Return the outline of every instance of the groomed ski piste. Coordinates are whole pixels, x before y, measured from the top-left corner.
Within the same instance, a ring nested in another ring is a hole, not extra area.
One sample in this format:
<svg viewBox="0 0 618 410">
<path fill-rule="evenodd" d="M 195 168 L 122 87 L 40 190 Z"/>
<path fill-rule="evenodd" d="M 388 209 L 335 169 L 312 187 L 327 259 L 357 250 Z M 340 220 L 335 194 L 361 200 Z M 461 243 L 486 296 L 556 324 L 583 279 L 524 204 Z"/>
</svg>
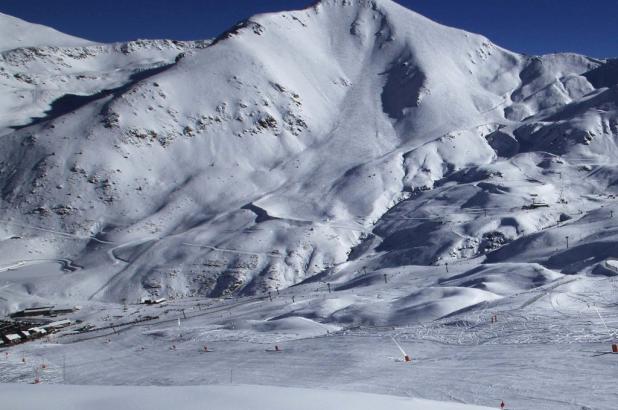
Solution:
<svg viewBox="0 0 618 410">
<path fill-rule="evenodd" d="M 474 409 L 478 408 L 616 410 L 618 359 L 611 346 L 618 343 L 618 110 L 616 62 L 571 54 L 525 56 L 505 50 L 481 36 L 439 25 L 389 0 L 322 0 L 308 9 L 255 16 L 211 41 L 142 40 L 107 45 L 80 39 L 0 14 L 0 134 L 5 148 L 0 152 L 0 315 L 43 306 L 69 311 L 57 317 L 34 317 L 33 324 L 70 320 L 42 337 L 0 348 L 0 408 L 101 409 L 113 408 L 304 409 Z"/>
<path fill-rule="evenodd" d="M 14 384 L 2 386 L 3 397 L 12 395 L 16 408 L 29 408 L 22 396 L 38 397 L 53 406 L 81 406 L 93 397 L 130 397 L 127 388 L 106 388 L 98 392 L 96 386 L 180 386 L 176 389 L 136 389 L 134 399 L 144 396 L 144 404 L 168 394 L 190 394 L 187 407 L 204 405 L 200 398 L 236 396 L 240 401 L 220 406 L 216 399 L 209 408 L 271 408 L 245 406 L 243 391 L 260 401 L 259 385 L 313 389 L 301 391 L 267 388 L 261 392 L 272 401 L 281 394 L 280 408 L 295 396 L 307 398 L 306 408 L 354 408 L 356 392 L 429 399 L 497 408 L 502 399 L 513 409 L 611 409 L 616 395 L 614 384 L 618 356 L 610 352 L 618 317 L 615 311 L 616 278 L 561 278 L 546 285 L 458 311 L 458 307 L 474 295 L 463 295 L 454 288 L 437 288 L 429 279 L 459 277 L 466 267 L 452 266 L 448 275 L 441 266 L 428 273 L 426 266 L 367 273 L 364 286 L 345 290 L 347 282 L 322 283 L 310 283 L 267 295 L 223 300 L 185 299 L 152 306 L 89 303 L 71 318 L 95 325 L 94 330 L 78 333 L 68 330 L 5 350 L 0 378 L 5 383 L 40 384 L 19 388 Z M 445 292 L 440 303 L 433 302 L 435 295 L 407 297 L 408 289 L 422 289 L 421 293 Z M 431 409 L 427 403 L 395 401 L 405 408 Z M 41 384 L 85 385 L 89 387 L 59 387 L 58 393 L 48 386 L 37 393 Z M 385 407 L 396 406 L 392 398 L 383 398 Z M 130 323 L 144 317 L 159 317 L 139 323 Z M 449 405 L 436 403 L 435 409 L 450 409 Z M 407 363 L 397 343 L 412 360 Z M 206 385 L 219 386 L 221 390 L 196 387 Z M 46 395 L 63 397 L 55 403 Z M 326 396 L 323 390 L 341 392 Z"/>
<path fill-rule="evenodd" d="M 24 385 L 0 385 L 4 405 L 12 409 L 26 409 L 39 407 L 43 402 L 50 410 L 80 410 L 84 409 L 105 410 L 113 408 L 140 409 L 157 409 L 172 408 L 194 410 L 207 408 L 213 409 L 243 410 L 256 408 L 278 410 L 296 409 L 301 410 L 325 409 L 362 410 L 384 409 L 401 410 L 419 409 L 428 410 L 486 410 L 486 407 L 438 402 L 432 401 L 363 393 L 349 393 L 326 390 L 314 390 L 265 386 L 223 386 L 173 387 L 53 386 L 41 386 L 38 390 L 33 390 Z"/>
</svg>

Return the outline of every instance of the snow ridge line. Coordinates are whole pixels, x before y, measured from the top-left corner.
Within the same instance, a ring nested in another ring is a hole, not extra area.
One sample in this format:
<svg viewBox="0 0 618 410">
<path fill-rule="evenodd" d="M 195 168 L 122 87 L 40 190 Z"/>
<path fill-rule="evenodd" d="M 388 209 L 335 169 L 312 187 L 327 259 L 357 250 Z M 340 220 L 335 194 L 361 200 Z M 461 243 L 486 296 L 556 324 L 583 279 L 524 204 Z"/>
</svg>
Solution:
<svg viewBox="0 0 618 410">
<path fill-rule="evenodd" d="M 65 237 L 74 239 L 79 240 L 93 240 L 100 243 L 105 244 L 116 244 L 116 242 L 107 241 L 99 239 L 94 236 L 81 236 L 76 234 L 72 234 L 65 232 L 34 226 L 35 225 L 22 224 L 6 220 L 0 219 L 0 222 L 12 225 L 35 230 L 41 231 L 58 235 Z"/>
</svg>

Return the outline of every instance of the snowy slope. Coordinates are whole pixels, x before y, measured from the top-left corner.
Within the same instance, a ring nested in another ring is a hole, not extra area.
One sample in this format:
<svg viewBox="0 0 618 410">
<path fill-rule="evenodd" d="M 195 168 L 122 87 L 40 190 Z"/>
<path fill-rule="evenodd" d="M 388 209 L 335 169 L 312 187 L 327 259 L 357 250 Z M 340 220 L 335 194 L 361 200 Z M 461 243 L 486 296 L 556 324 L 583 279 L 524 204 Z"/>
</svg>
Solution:
<svg viewBox="0 0 618 410">
<path fill-rule="evenodd" d="M 564 274 L 607 274 L 605 259 L 618 256 L 611 214 L 615 204 L 618 120 L 614 63 L 571 54 L 530 57 L 506 51 L 481 36 L 442 26 L 388 0 L 323 1 L 305 10 L 256 16 L 223 34 L 212 43 L 145 42 L 75 48 L 43 48 L 33 54 L 23 48 L 2 53 L 5 115 L 2 119 L 4 149 L 0 155 L 3 224 L 1 248 L 4 265 L 27 264 L 0 292 L 5 310 L 40 300 L 71 296 L 76 300 L 128 301 L 155 294 L 174 298 L 263 293 L 319 277 L 354 285 L 369 269 L 466 264 L 474 281 L 453 280 L 383 307 L 397 321 L 420 308 L 412 300 L 438 304 L 418 317 L 432 317 L 548 283 Z M 37 262 L 51 263 L 67 259 L 79 267 L 72 273 L 49 270 L 47 278 L 27 274 Z M 515 266 L 522 269 L 515 279 L 509 276 Z M 566 235 L 573 245 L 566 251 Z"/>
<path fill-rule="evenodd" d="M 93 45 L 93 42 L 65 34 L 45 26 L 26 22 L 20 19 L 4 14 L 0 13 L 0 51 L 4 51 L 17 48 L 39 47 L 43 46 L 70 47 Z"/>
<path fill-rule="evenodd" d="M 618 79 L 615 60 L 598 60 L 575 54 L 524 56 L 503 49 L 481 36 L 439 25 L 389 0 L 323 0 L 308 9 L 255 16 L 211 41 L 140 40 L 109 45 L 89 43 L 1 15 L 0 62 L 0 302 L 0 314 L 33 305 L 82 306 L 66 318 L 81 322 L 46 338 L 4 349 L 0 383 L 62 383 L 64 387 L 0 385 L 3 399 L 28 407 L 53 397 L 52 407 L 90 407 L 103 397 L 125 407 L 132 399 L 151 408 L 161 404 L 237 406 L 335 408 L 471 408 L 471 404 L 518 409 L 614 409 L 617 400 L 612 343 L 618 342 L 617 288 L 618 266 L 617 195 Z M 162 305 L 140 305 L 141 297 L 168 297 Z M 463 403 L 459 405 L 422 401 L 408 397 Z"/>
<path fill-rule="evenodd" d="M 108 409 L 112 407 L 118 409 L 162 409 L 166 408 L 203 409 L 206 403 L 208 409 L 216 410 L 285 409 L 345 409 L 356 410 L 381 408 L 415 410 L 480 410 L 489 408 L 479 406 L 434 402 L 426 400 L 410 399 L 359 393 L 254 386 L 212 386 L 190 387 L 109 387 L 71 386 L 57 387 L 14 385 L 0 385 L 5 405 L 15 410 L 37 407 L 43 402 L 49 403 L 49 409 Z"/>
<path fill-rule="evenodd" d="M 567 410 L 587 408 L 613 410 L 618 396 L 614 384 L 616 359 L 610 348 L 617 336 L 618 314 L 615 308 L 618 278 L 580 275 L 555 278 L 540 265 L 512 263 L 477 268 L 470 272 L 463 264 L 448 267 L 401 267 L 370 272 L 349 283 L 334 284 L 308 283 L 272 293 L 272 301 L 268 296 L 221 299 L 188 298 L 173 300 L 164 305 L 122 304 L 90 302 L 67 318 L 83 321 L 52 336 L 2 350 L 0 383 L 32 383 L 37 373 L 42 384 L 13 391 L 28 391 L 38 401 L 37 387 L 48 397 L 60 395 L 60 405 L 104 397 L 116 398 L 126 394 L 123 388 L 100 386 L 159 386 L 154 388 L 128 387 L 133 397 L 168 395 L 156 403 L 165 403 L 166 397 L 190 400 L 208 390 L 213 399 L 234 391 L 234 403 L 262 403 L 262 397 L 287 403 L 286 390 L 263 387 L 238 392 L 238 384 L 312 389 L 298 394 L 298 404 L 322 408 L 317 400 L 330 398 L 326 388 L 338 397 L 338 407 L 357 402 L 373 403 L 372 398 L 352 392 L 383 394 L 486 406 L 497 409 L 503 399 L 508 408 Z M 465 301 L 456 291 L 475 282 L 478 288 L 467 293 L 472 297 L 482 295 L 481 284 L 500 297 L 458 310 Z M 406 363 L 394 339 L 412 360 Z M 80 326 L 95 327 L 87 332 L 78 332 Z M 403 401 L 413 407 L 418 402 Z M 166 390 L 160 386 L 176 386 Z"/>
<path fill-rule="evenodd" d="M 132 84 L 174 62 L 177 56 L 192 48 L 205 47 L 210 41 L 184 42 L 165 40 L 138 40 L 130 42 L 105 45 L 82 41 L 65 42 L 65 35 L 52 31 L 39 36 L 47 42 L 40 45 L 36 43 L 40 28 L 9 16 L 4 16 L 22 27 L 26 44 L 15 48 L 8 46 L 0 50 L 0 84 L 5 91 L 0 101 L 0 135 L 10 133 L 14 128 L 38 122 L 48 121 L 70 112 L 90 102 L 115 92 L 120 93 Z M 3 30 L 12 26 L 8 24 L 2 26 Z"/>
</svg>

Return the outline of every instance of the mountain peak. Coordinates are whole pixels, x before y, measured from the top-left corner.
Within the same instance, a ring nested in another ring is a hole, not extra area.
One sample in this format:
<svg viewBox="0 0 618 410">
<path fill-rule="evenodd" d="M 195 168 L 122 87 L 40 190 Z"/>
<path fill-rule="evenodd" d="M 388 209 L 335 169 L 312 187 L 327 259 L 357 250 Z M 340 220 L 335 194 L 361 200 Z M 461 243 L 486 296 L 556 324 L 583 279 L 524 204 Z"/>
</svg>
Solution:
<svg viewBox="0 0 618 410">
<path fill-rule="evenodd" d="M 377 7 L 387 5 L 397 5 L 397 3 L 392 0 L 320 0 L 315 3 L 316 5 L 323 4 L 321 5 L 348 6 L 355 6 L 376 8 Z"/>
<path fill-rule="evenodd" d="M 420 14 L 416 13 L 409 9 L 392 0 L 320 0 L 315 2 L 313 7 L 317 9 L 321 7 L 346 7 L 378 10 L 383 11 L 387 11 L 396 9 L 400 11 L 404 10 L 408 12 L 422 17 Z"/>
<path fill-rule="evenodd" d="M 52 46 L 79 47 L 95 44 L 93 42 L 63 33 L 49 27 L 29 22 L 6 14 L 0 13 L 0 51 L 4 51 L 17 48 Z"/>
<path fill-rule="evenodd" d="M 584 59 L 551 55 L 534 60 L 503 50 L 485 38 L 435 23 L 389 0 L 322 0 L 308 10 L 257 15 L 219 37 L 217 45 L 193 50 L 177 61 L 158 47 L 146 47 L 128 59 L 115 59 L 105 52 L 84 58 L 67 56 L 67 65 L 35 56 L 19 66 L 4 62 L 18 93 L 2 111 L 22 115 L 26 107 L 43 119 L 4 136 L 5 148 L 0 154 L 1 175 L 5 217 L 55 230 L 73 231 L 82 242 L 71 249 L 72 256 L 85 262 L 103 260 L 116 254 L 123 263 L 104 268 L 109 282 L 90 282 L 83 292 L 89 298 L 115 299 L 138 297 L 155 290 L 163 296 L 177 294 L 218 296 L 232 292 L 252 293 L 289 286 L 352 261 L 352 252 L 377 266 L 424 265 L 481 255 L 561 218 L 563 210 L 559 178 L 579 178 L 580 168 L 564 169 L 531 156 L 529 170 L 501 159 L 534 151 L 559 155 L 572 151 L 582 158 L 588 151 L 613 161 L 615 119 L 610 92 L 594 88 L 606 84 L 611 67 L 588 79 L 583 74 L 597 66 Z M 3 17 L 9 35 L 29 45 L 84 41 L 16 19 Z M 512 209 L 527 211 L 531 195 L 561 213 L 512 216 Z M 65 93 L 48 109 L 30 96 L 48 95 L 51 82 Z M 599 205 L 597 199 L 563 198 L 587 210 Z M 48 257 L 66 258 L 64 245 L 50 242 Z M 104 238 L 106 248 L 92 248 L 88 237 Z M 98 262 L 83 263 L 84 271 L 100 274 Z M 455 217 L 432 216 L 447 208 Z M 119 60 L 128 76 L 117 77 Z M 23 160 L 25 143 L 35 147 Z M 18 227 L 6 237 L 23 236 Z M 494 215 L 477 212 L 482 208 L 494 210 Z M 64 104 L 61 116 L 52 110 Z"/>
</svg>

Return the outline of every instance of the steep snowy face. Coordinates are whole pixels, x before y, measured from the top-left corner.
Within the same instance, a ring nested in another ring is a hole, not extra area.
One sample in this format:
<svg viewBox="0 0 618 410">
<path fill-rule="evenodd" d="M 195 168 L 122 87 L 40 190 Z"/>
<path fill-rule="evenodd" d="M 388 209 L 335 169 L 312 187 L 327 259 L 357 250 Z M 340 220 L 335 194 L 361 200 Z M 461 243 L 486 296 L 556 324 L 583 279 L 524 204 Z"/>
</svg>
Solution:
<svg viewBox="0 0 618 410">
<path fill-rule="evenodd" d="M 360 268 L 440 263 L 489 255 L 531 233 L 544 231 L 575 211 L 593 209 L 599 202 L 589 196 L 615 187 L 616 73 L 611 63 L 571 54 L 529 57 L 507 52 L 483 37 L 439 25 L 391 1 L 325 0 L 305 10 L 255 16 L 208 43 L 148 42 L 76 48 L 44 48 L 22 61 L 28 50 L 21 49 L 3 53 L 3 87 L 22 87 L 2 102 L 13 111 L 3 118 L 5 149 L 0 155 L 4 229 L 1 247 L 12 261 L 33 258 L 69 258 L 83 269 L 62 279 L 71 293 L 90 298 L 118 300 L 153 294 L 173 296 L 251 293 L 289 286 L 319 274 L 354 272 Z M 22 63 L 25 74 L 36 72 L 37 80 L 26 85 L 17 71 Z M 42 286 L 36 292 L 53 294 L 58 288 Z M 583 161 L 590 180 L 581 181 Z M 537 201 L 551 207 L 529 207 Z M 524 252 L 528 246 L 512 248 Z"/>
</svg>

